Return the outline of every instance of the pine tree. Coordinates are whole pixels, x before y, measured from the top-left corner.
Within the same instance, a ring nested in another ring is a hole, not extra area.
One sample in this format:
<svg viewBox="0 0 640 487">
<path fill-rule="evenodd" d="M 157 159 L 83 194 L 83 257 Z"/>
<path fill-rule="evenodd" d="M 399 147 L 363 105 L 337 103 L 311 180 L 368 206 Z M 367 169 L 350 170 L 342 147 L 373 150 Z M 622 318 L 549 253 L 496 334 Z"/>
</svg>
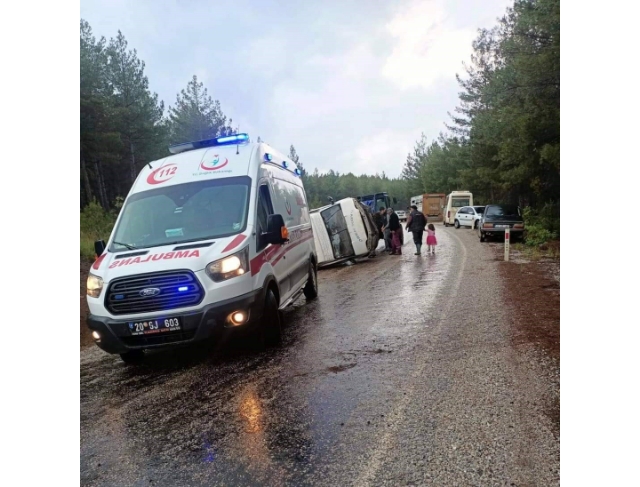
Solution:
<svg viewBox="0 0 640 487">
<path fill-rule="evenodd" d="M 288 157 L 295 163 L 297 167 L 300 171 L 302 176 L 306 176 L 306 171 L 305 171 L 303 166 L 299 159 L 299 157 L 293 145 L 291 145 L 290 148 L 290 152 Z"/>
<path fill-rule="evenodd" d="M 222 112 L 219 101 L 212 99 L 202 82 L 198 82 L 196 74 L 187 85 L 186 89 L 181 90 L 177 97 L 175 106 L 169 108 L 171 143 L 180 143 L 217 137 L 224 134 L 231 133 L 231 119 L 228 125 L 226 117 Z"/>
<path fill-rule="evenodd" d="M 128 50 L 128 44 L 123 34 L 119 30 L 116 39 L 111 39 L 106 51 L 108 56 L 106 69 L 107 79 L 112 90 L 113 106 L 112 116 L 118 131 L 122 136 L 124 147 L 124 156 L 128 161 L 131 184 L 135 181 L 140 167 L 146 162 L 166 152 L 166 148 L 161 148 L 161 144 L 164 140 L 162 119 L 164 110 L 163 102 L 159 102 L 157 94 L 150 92 L 148 80 L 144 73 L 145 64 L 137 56 L 136 50 Z"/>
</svg>

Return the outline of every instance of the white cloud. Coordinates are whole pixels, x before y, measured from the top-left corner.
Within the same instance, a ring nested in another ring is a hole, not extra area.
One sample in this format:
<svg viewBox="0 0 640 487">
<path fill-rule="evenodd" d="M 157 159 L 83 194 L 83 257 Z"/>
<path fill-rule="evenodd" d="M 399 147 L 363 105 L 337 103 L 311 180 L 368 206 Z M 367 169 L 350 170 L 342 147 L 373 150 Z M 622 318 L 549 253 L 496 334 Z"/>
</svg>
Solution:
<svg viewBox="0 0 640 487">
<path fill-rule="evenodd" d="M 404 163 L 407 154 L 412 151 L 416 141 L 420 135 L 420 129 L 408 131 L 402 131 L 386 130 L 361 138 L 359 143 L 355 149 L 337 157 L 338 167 L 347 167 L 348 171 L 342 168 L 341 172 L 352 172 L 357 175 L 365 173 L 367 174 L 384 173 L 388 176 L 395 177 L 399 176 L 399 162 Z"/>
<path fill-rule="evenodd" d="M 284 2 L 267 4 L 237 0 L 235 8 L 213 15 L 214 0 L 203 0 L 187 7 L 171 1 L 161 10 L 154 1 L 120 2 L 117 9 L 98 0 L 82 0 L 81 13 L 91 24 L 96 35 L 114 36 L 119 27 L 146 63 L 151 87 L 167 104 L 173 104 L 177 94 L 196 73 L 214 98 L 220 100 L 223 111 L 254 138 L 260 136 L 284 152 L 293 143 L 308 170 L 366 173 L 384 172 L 390 176 L 398 176 L 409 152 L 423 130 L 431 140 L 436 137 L 458 102 L 455 73 L 462 71 L 461 62 L 469 59 L 476 28 L 495 26 L 495 19 L 512 0 L 398 0 L 392 3 L 361 0 L 342 2 L 335 0 L 323 3 L 301 2 L 302 7 L 293 9 Z M 193 23 L 195 17 L 206 21 Z"/>
<path fill-rule="evenodd" d="M 250 42 L 244 53 L 243 59 L 248 67 L 259 73 L 261 77 L 267 78 L 271 78 L 280 74 L 286 68 L 286 44 L 285 39 L 273 36 L 269 36 L 256 39 Z"/>
<path fill-rule="evenodd" d="M 382 102 L 380 98 L 372 98 L 368 85 L 379 71 L 382 60 L 376 57 L 368 44 L 360 43 L 339 56 L 316 55 L 309 58 L 301 64 L 298 75 L 285 78 L 274 90 L 277 109 L 296 116 L 296 124 L 313 123 L 316 119 L 356 110 L 365 110 L 370 104 Z M 302 78 L 306 78 L 306 82 L 300 82 Z"/>
<path fill-rule="evenodd" d="M 441 79 L 454 80 L 455 74 L 461 71 L 462 61 L 468 60 L 472 50 L 472 42 L 476 35 L 474 29 L 457 28 L 448 20 L 441 0 L 422 0 L 413 2 L 407 7 L 403 7 L 386 26 L 388 32 L 395 40 L 394 47 L 382 70 L 382 74 L 403 89 L 419 87 L 430 89 Z"/>
</svg>

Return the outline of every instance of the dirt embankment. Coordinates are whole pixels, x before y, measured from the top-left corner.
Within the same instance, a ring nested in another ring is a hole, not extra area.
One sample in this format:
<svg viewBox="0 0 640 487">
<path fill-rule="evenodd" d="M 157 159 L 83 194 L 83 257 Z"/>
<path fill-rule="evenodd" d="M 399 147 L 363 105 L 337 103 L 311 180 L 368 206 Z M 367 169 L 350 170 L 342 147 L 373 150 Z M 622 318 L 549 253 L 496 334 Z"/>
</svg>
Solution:
<svg viewBox="0 0 640 487">
<path fill-rule="evenodd" d="M 511 322 L 511 334 L 514 345 L 525 349 L 532 345 L 537 349 L 542 350 L 553 362 L 559 373 L 560 361 L 560 275 L 559 242 L 550 243 L 558 249 L 554 254 L 559 258 L 527 261 L 516 254 L 512 261 L 499 263 L 500 273 L 504 283 L 504 297 L 515 315 Z M 546 413 L 555 425 L 559 435 L 560 419 L 560 398 L 559 393 L 550 395 Z M 503 255 L 500 248 L 497 259 L 502 261 Z"/>
<path fill-rule="evenodd" d="M 510 262 L 500 262 L 500 271 L 505 284 L 505 289 L 508 301 L 513 307 L 519 319 L 513 321 L 515 328 L 514 340 L 537 344 L 556 360 L 560 360 L 560 259 L 544 259 L 537 261 L 524 261 L 519 259 L 514 254 L 515 259 Z"/>
</svg>

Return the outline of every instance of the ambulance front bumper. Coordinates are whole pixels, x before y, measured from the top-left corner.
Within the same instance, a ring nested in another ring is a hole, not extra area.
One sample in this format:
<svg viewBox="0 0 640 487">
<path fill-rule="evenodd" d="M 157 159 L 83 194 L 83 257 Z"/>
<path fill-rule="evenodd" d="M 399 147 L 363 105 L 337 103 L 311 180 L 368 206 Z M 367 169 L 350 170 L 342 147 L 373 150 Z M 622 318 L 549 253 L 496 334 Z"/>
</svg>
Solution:
<svg viewBox="0 0 640 487">
<path fill-rule="evenodd" d="M 98 333 L 100 338 L 94 341 L 105 352 L 119 354 L 134 350 L 160 348 L 168 348 L 185 345 L 208 339 L 221 332 L 229 327 L 227 319 L 230 314 L 239 311 L 247 312 L 249 317 L 247 322 L 238 328 L 246 329 L 254 326 L 262 315 L 264 303 L 263 288 L 232 299 L 207 305 L 198 310 L 185 312 L 176 311 L 166 311 L 167 317 L 179 317 L 181 322 L 181 329 L 163 334 L 144 336 L 133 336 L 129 324 L 158 318 L 158 316 L 137 316 L 133 318 L 113 318 L 89 314 L 87 318 L 87 325 L 89 329 Z"/>
</svg>

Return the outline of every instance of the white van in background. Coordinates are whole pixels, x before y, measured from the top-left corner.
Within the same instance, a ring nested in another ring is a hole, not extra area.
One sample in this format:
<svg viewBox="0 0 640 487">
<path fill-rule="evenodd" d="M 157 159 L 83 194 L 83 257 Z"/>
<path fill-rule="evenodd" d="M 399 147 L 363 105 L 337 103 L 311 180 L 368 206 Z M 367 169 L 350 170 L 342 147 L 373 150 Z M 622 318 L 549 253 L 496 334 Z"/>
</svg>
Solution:
<svg viewBox="0 0 640 487">
<path fill-rule="evenodd" d="M 443 209 L 443 225 L 448 226 L 454 224 L 457 211 L 462 208 L 468 206 L 473 206 L 473 196 L 471 192 L 467 191 L 453 191 L 448 195 L 446 197 Z"/>
<path fill-rule="evenodd" d="M 252 329 L 262 344 L 275 343 L 280 337 L 280 311 L 304 293 L 309 300 L 317 296 L 317 258 L 307 202 L 299 170 L 289 158 L 264 143 L 251 143 L 245 133 L 170 147 L 171 156 L 147 164 L 139 174 L 125 201 L 108 242 L 96 242 L 97 259 L 91 268 L 87 283 L 88 325 L 98 346 L 108 353 L 118 353 L 126 363 L 138 362 L 146 349 L 186 344 L 206 339 L 221 329 Z"/>
<path fill-rule="evenodd" d="M 318 260 L 319 267 L 340 263 L 345 261 L 369 256 L 375 251 L 378 243 L 378 233 L 370 211 L 354 198 L 345 198 L 330 205 L 316 209 L 311 210 L 310 214 Z"/>
<path fill-rule="evenodd" d="M 410 206 L 414 206 L 415 205 L 418 209 L 418 211 L 423 212 L 423 194 L 416 196 L 410 198 Z"/>
</svg>

